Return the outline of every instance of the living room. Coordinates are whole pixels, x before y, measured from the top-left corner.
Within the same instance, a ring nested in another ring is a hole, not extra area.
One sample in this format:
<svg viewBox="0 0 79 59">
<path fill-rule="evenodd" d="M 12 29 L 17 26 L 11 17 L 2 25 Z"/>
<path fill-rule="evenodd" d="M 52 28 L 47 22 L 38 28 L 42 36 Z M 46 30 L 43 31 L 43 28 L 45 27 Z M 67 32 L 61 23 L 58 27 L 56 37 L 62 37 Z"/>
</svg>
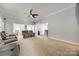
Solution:
<svg viewBox="0 0 79 59">
<path fill-rule="evenodd" d="M 79 23 L 78 19 L 79 13 L 78 9 L 79 11 L 79 4 L 73 3 L 65 3 L 67 4 L 63 3 L 4 3 L 0 4 L 0 47 L 1 45 L 0 49 L 0 53 L 1 51 L 0 55 L 17 56 L 29 56 L 29 55 L 31 56 L 36 55 L 41 56 L 39 55 L 50 56 L 58 55 L 56 56 L 63 55 L 79 55 L 79 43 L 78 45 L 79 41 L 78 39 L 79 37 L 79 30 L 78 25 L 79 27 L 78 21 Z"/>
</svg>

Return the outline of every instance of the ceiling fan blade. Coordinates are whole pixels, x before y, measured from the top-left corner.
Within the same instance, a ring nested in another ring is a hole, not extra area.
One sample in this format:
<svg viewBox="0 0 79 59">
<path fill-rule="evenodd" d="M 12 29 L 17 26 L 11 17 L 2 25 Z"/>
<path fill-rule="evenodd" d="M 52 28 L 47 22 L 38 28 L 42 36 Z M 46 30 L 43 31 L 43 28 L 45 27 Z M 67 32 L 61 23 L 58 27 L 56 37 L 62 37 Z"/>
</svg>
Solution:
<svg viewBox="0 0 79 59">
<path fill-rule="evenodd" d="M 38 17 L 38 14 L 32 14 L 32 17 L 35 18 L 36 18 L 37 15 Z"/>
<path fill-rule="evenodd" d="M 34 14 L 31 16 L 34 18 L 36 18 Z"/>
<path fill-rule="evenodd" d="M 34 16 L 38 16 L 38 14 L 34 14 Z"/>
<path fill-rule="evenodd" d="M 30 15 L 32 15 L 32 11 L 34 10 L 30 9 Z"/>
</svg>

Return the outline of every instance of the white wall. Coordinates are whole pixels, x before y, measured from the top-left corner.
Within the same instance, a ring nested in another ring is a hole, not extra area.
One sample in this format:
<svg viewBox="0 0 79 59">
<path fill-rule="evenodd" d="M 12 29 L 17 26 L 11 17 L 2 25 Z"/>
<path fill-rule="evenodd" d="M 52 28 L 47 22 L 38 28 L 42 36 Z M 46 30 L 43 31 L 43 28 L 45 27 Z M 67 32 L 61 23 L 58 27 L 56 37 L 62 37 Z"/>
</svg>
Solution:
<svg viewBox="0 0 79 59">
<path fill-rule="evenodd" d="M 51 15 L 51 16 L 45 18 L 41 21 L 38 23 L 47 23 L 48 21 L 48 36 L 50 37 L 54 37 L 55 38 L 64 40 L 74 42 L 79 42 L 79 30 L 76 18 L 75 13 L 75 7 L 74 7 L 72 8 L 71 8 L 67 10 L 65 10 L 55 15 Z"/>
<path fill-rule="evenodd" d="M 7 22 L 6 23 L 5 29 L 7 33 L 13 33 L 13 25 L 14 23 L 21 24 L 27 24 L 25 25 L 30 24 L 32 24 L 30 21 L 22 20 L 14 18 L 9 18 L 9 17 L 5 19 L 7 20 L 3 22 Z M 4 18 L 3 16 L 2 19 Z"/>
</svg>

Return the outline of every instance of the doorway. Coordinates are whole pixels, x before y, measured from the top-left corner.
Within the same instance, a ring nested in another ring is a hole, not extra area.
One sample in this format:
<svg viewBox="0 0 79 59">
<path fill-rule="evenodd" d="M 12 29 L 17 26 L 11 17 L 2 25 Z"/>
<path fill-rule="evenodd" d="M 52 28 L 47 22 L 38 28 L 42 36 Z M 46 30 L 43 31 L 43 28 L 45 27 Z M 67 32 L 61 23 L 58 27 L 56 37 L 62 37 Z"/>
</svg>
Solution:
<svg viewBox="0 0 79 59">
<path fill-rule="evenodd" d="M 37 24 L 35 27 L 36 32 L 36 36 L 43 36 L 47 37 L 48 35 L 48 23 L 44 23 L 42 24 Z"/>
</svg>

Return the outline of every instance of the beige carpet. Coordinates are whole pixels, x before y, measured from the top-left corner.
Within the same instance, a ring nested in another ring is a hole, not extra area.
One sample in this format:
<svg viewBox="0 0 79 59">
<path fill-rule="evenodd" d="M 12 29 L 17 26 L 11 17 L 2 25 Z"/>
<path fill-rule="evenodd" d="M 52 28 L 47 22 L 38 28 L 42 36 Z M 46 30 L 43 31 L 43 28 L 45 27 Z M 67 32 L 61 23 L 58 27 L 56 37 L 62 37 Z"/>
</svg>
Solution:
<svg viewBox="0 0 79 59">
<path fill-rule="evenodd" d="M 38 37 L 40 38 L 34 37 L 32 38 L 24 39 L 19 41 L 20 47 L 20 56 L 72 56 L 79 55 L 79 46 L 77 45 L 70 44 L 62 41 L 59 41 L 51 39 L 46 38 L 42 38 Z"/>
</svg>

